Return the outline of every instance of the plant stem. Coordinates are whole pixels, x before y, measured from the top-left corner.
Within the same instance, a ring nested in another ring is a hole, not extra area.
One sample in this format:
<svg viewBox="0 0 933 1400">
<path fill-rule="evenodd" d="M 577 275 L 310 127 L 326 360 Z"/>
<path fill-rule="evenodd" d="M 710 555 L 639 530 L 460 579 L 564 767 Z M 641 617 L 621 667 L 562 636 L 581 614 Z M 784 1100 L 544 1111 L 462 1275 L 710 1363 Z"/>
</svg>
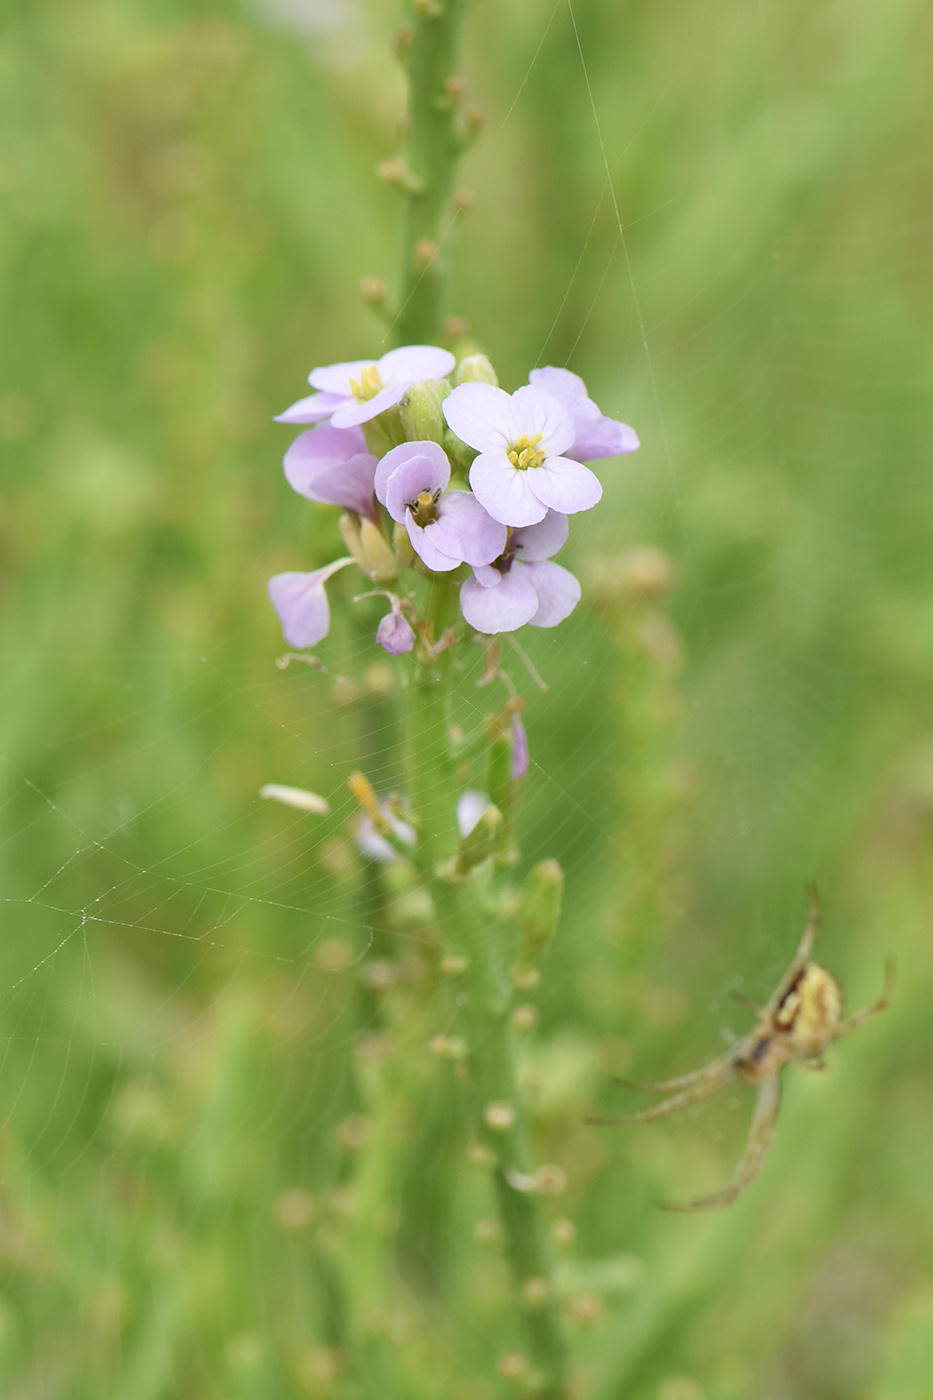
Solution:
<svg viewBox="0 0 933 1400">
<path fill-rule="evenodd" d="M 409 127 L 406 157 L 408 178 L 403 236 L 401 302 L 394 329 L 398 344 L 436 343 L 440 333 L 446 267 L 442 249 L 443 219 L 453 188 L 455 172 L 463 144 L 458 128 L 457 95 L 445 85 L 455 77 L 460 27 L 467 0 L 414 0 L 411 16 L 411 40 L 406 59 L 409 73 Z"/>
<path fill-rule="evenodd" d="M 452 657 L 449 649 L 432 659 L 420 645 L 415 654 L 414 673 L 405 700 L 405 760 L 407 793 L 418 832 L 417 860 L 430 879 L 437 864 L 455 853 L 458 840 L 456 821 L 456 776 L 451 744 L 449 711 Z M 437 577 L 431 582 L 426 614 L 436 638 L 443 632 L 452 599 L 452 585 L 445 577 Z"/>
<path fill-rule="evenodd" d="M 501 955 L 508 935 L 498 915 L 500 877 L 489 861 L 467 884 L 455 887 L 460 948 L 469 962 L 464 977 L 466 996 L 465 1014 L 470 1065 L 485 1142 L 491 1154 L 493 1182 L 506 1250 L 519 1293 L 518 1299 L 532 1371 L 528 1378 L 532 1392 L 542 1400 L 559 1400 L 566 1394 L 566 1353 L 552 1288 L 550 1254 L 538 1197 L 532 1191 L 526 1117 L 517 1080 L 510 1018 L 513 996 Z M 496 1129 L 484 1114 L 489 1105 L 511 1108 L 513 1120 Z"/>
</svg>

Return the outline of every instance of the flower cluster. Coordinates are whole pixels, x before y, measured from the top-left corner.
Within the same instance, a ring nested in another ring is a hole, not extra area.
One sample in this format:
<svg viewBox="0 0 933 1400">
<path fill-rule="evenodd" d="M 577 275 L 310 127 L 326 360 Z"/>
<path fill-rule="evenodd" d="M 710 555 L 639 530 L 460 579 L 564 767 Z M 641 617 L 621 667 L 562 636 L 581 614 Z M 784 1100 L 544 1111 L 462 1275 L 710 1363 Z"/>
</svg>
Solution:
<svg viewBox="0 0 933 1400">
<path fill-rule="evenodd" d="M 568 538 L 568 516 L 592 509 L 602 497 L 601 483 L 585 462 L 635 451 L 640 442 L 631 427 L 602 415 L 579 376 L 555 366 L 532 370 L 528 384 L 510 394 L 501 389 L 486 356 L 470 355 L 458 363 L 449 351 L 429 345 L 396 348 L 375 362 L 350 362 L 314 369 L 308 379 L 315 392 L 289 407 L 276 421 L 314 425 L 293 441 L 284 458 L 285 477 L 296 492 L 314 501 L 344 507 L 340 529 L 350 554 L 310 573 L 288 572 L 271 578 L 268 590 L 288 642 L 298 648 L 313 646 L 327 634 L 330 618 L 324 584 L 336 571 L 355 562 L 391 605 L 377 630 L 376 641 L 393 655 L 413 649 L 422 624 L 417 612 L 417 575 L 448 575 L 459 584 L 460 611 L 467 627 L 484 634 L 510 633 L 525 625 L 553 628 L 572 612 L 581 595 L 577 578 L 553 560 Z"/>
</svg>

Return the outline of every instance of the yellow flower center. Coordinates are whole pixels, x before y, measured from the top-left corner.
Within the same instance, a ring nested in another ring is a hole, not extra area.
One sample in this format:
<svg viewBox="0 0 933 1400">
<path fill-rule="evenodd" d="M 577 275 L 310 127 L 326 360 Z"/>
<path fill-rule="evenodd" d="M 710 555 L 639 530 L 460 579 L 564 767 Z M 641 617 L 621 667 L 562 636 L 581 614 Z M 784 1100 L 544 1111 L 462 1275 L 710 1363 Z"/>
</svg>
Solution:
<svg viewBox="0 0 933 1400">
<path fill-rule="evenodd" d="M 544 460 L 546 455 L 545 449 L 537 449 L 536 445 L 541 441 L 543 434 L 539 432 L 533 437 L 523 434 L 514 442 L 507 454 L 509 460 L 516 469 L 524 471 L 531 467 L 540 467 Z"/>
<path fill-rule="evenodd" d="M 376 364 L 360 367 L 360 380 L 350 379 L 349 383 L 351 391 L 358 402 L 362 403 L 371 400 L 382 390 L 383 386 Z"/>
</svg>

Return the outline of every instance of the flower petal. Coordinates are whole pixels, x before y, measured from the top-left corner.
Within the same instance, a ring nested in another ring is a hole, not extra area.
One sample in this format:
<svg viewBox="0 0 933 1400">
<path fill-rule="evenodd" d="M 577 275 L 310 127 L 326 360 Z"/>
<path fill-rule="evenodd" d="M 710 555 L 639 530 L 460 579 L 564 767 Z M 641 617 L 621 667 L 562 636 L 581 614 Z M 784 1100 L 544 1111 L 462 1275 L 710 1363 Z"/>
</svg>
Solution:
<svg viewBox="0 0 933 1400">
<path fill-rule="evenodd" d="M 572 445 L 564 450 L 564 455 L 583 462 L 635 451 L 640 445 L 637 435 L 629 426 L 603 415 L 596 404 L 588 397 L 585 384 L 580 377 L 565 369 L 549 366 L 532 371 L 529 376 L 530 382 L 559 400 L 569 411 L 574 421 L 575 437 Z"/>
<path fill-rule="evenodd" d="M 447 572 L 457 568 L 462 561 L 460 557 L 453 557 L 445 553 L 436 539 L 439 527 L 435 521 L 424 527 L 417 525 L 410 511 L 406 511 L 405 522 L 412 548 L 427 567 L 438 572 Z"/>
<path fill-rule="evenodd" d="M 513 566 L 512 573 L 520 569 L 522 574 L 530 580 L 538 599 L 538 608 L 530 622 L 532 626 L 548 628 L 558 625 L 573 611 L 581 597 L 581 587 L 575 576 L 561 566 L 551 562 L 538 562 Z"/>
<path fill-rule="evenodd" d="M 487 565 L 500 556 L 506 547 L 507 531 L 505 526 L 491 517 L 470 491 L 457 490 L 448 492 L 440 498 L 437 508 L 438 520 L 431 529 L 438 535 L 436 544 L 446 553 L 473 566 Z"/>
<path fill-rule="evenodd" d="M 338 466 L 326 470 L 317 475 L 307 489 L 300 493 L 311 499 L 327 504 L 335 504 L 375 522 L 373 480 L 376 467 L 376 457 L 366 452 L 356 455 Z"/>
<path fill-rule="evenodd" d="M 403 396 L 408 386 L 405 382 L 397 382 L 382 389 L 372 398 L 361 403 L 353 399 L 344 400 L 344 405 L 334 412 L 331 420 L 334 426 L 345 428 L 370 421 L 384 411 L 398 403 Z"/>
<path fill-rule="evenodd" d="M 602 494 L 602 487 L 597 477 L 585 466 L 569 458 L 554 458 L 544 463 L 541 467 L 529 470 L 527 474 L 531 479 L 531 488 L 537 498 L 543 505 L 566 514 L 573 514 L 590 509 L 598 503 Z"/>
<path fill-rule="evenodd" d="M 470 469 L 469 480 L 475 496 L 493 519 L 510 526 L 527 526 L 542 520 L 546 512 L 546 502 L 540 501 L 529 480 L 544 468 L 521 471 L 515 468 L 503 452 L 483 452 L 475 459 Z M 493 387 L 468 385 L 462 387 Z"/>
<path fill-rule="evenodd" d="M 318 422 L 327 418 L 346 401 L 344 396 L 327 393 L 316 393 L 299 400 L 280 414 L 274 417 L 273 421 L 287 423 L 299 423 Z"/>
<path fill-rule="evenodd" d="M 573 443 L 576 432 L 572 416 L 560 401 L 536 386 L 530 385 L 518 389 L 512 396 L 512 408 L 519 432 L 532 437 L 541 433 L 541 446 L 545 448 L 548 457 L 561 455 L 565 449 Z"/>
<path fill-rule="evenodd" d="M 481 452 L 493 452 L 506 450 L 520 434 L 513 411 L 511 397 L 502 389 L 481 382 L 471 382 L 455 388 L 442 404 L 444 415 L 451 430 L 465 442 Z"/>
<path fill-rule="evenodd" d="M 450 465 L 442 448 L 432 441 L 404 443 L 393 449 L 380 460 L 375 473 L 375 487 L 377 496 L 397 522 L 404 521 L 406 508 L 423 490 L 433 493 L 445 490 L 450 478 Z"/>
<path fill-rule="evenodd" d="M 325 503 L 337 504 L 373 519 L 373 481 L 377 459 L 366 452 L 362 434 L 358 429 L 341 430 L 326 425 L 301 434 L 290 446 L 284 457 L 284 468 L 286 479 L 295 491 L 309 499 Z"/>
<path fill-rule="evenodd" d="M 502 576 L 498 587 L 485 587 L 475 578 L 466 579 L 460 590 L 460 606 L 466 621 L 478 631 L 489 635 L 516 630 L 533 618 L 538 607 L 538 597 L 531 580 L 524 578 L 519 568 L 514 568 L 506 575 Z"/>
<path fill-rule="evenodd" d="M 386 385 L 404 382 L 406 388 L 412 384 L 424 380 L 436 380 L 445 378 L 455 367 L 455 357 L 447 350 L 432 346 L 417 345 L 396 348 L 381 357 L 377 365 L 382 382 Z"/>
<path fill-rule="evenodd" d="M 268 583 L 269 597 L 280 619 L 286 641 L 297 649 L 313 646 L 328 634 L 330 618 L 329 606 L 324 586 L 326 580 L 340 569 L 353 562 L 352 558 L 345 557 L 311 573 L 288 572 L 273 576 Z"/>
<path fill-rule="evenodd" d="M 460 834 L 463 839 L 470 834 L 486 811 L 490 804 L 489 798 L 484 794 L 474 790 L 466 789 L 458 798 L 456 809 L 457 823 Z"/>
<path fill-rule="evenodd" d="M 566 369 L 551 366 L 531 370 L 529 377 L 530 384 L 555 397 L 569 410 L 580 403 L 589 401 L 586 386 L 581 377 Z"/>
<path fill-rule="evenodd" d="M 316 368 L 308 375 L 308 380 L 312 387 L 331 394 L 353 398 L 353 393 L 350 384 L 351 379 L 360 384 L 364 369 L 372 369 L 376 363 L 372 360 L 339 362 L 329 366 Z"/>
<path fill-rule="evenodd" d="M 510 547 L 523 562 L 542 561 L 553 557 L 563 546 L 567 539 L 569 531 L 569 523 L 566 516 L 556 510 L 549 510 L 544 518 L 534 525 L 515 530 L 511 538 Z"/>
<path fill-rule="evenodd" d="M 572 448 L 567 450 L 567 455 L 582 462 L 631 453 L 640 447 L 640 441 L 633 428 L 623 423 L 601 415 L 597 419 L 577 425 L 577 433 Z"/>
<path fill-rule="evenodd" d="M 512 726 L 512 754 L 511 777 L 516 779 L 526 776 L 529 764 L 529 751 L 526 731 L 520 718 L 517 714 L 513 719 Z"/>
</svg>

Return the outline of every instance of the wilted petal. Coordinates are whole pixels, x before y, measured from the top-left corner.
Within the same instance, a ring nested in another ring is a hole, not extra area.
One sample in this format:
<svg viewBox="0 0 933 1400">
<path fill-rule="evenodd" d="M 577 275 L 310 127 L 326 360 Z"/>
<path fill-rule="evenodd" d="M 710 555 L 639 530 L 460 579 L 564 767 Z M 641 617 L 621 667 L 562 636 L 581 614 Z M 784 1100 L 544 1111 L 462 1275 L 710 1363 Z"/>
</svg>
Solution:
<svg viewBox="0 0 933 1400">
<path fill-rule="evenodd" d="M 330 811 L 330 805 L 326 798 L 310 791 L 286 785 L 267 783 L 259 791 L 259 797 L 270 799 L 304 812 L 320 815 L 327 815 Z"/>
<path fill-rule="evenodd" d="M 385 504 L 390 516 L 399 523 L 405 520 L 406 507 L 424 490 L 433 494 L 446 488 L 450 478 L 449 462 L 441 447 L 433 442 L 426 441 L 400 444 L 380 459 L 375 476 L 375 488 L 378 499 Z"/>
<path fill-rule="evenodd" d="M 541 447 L 545 448 L 548 456 L 559 456 L 574 442 L 575 428 L 571 415 L 561 402 L 538 387 L 530 385 L 519 389 L 511 396 L 513 413 L 520 433 L 532 437 L 541 433 Z"/>
<path fill-rule="evenodd" d="M 505 451 L 520 434 L 513 410 L 511 396 L 501 389 L 481 382 L 471 382 L 455 388 L 444 401 L 442 407 L 445 418 L 452 431 L 465 442 L 481 452 Z"/>
<path fill-rule="evenodd" d="M 598 503 L 602 494 L 602 487 L 597 477 L 586 466 L 567 458 L 555 458 L 544 463 L 541 467 L 529 470 L 526 474 L 531 480 L 531 488 L 541 504 L 565 514 L 573 514 L 590 509 Z"/>
<path fill-rule="evenodd" d="M 529 764 L 529 752 L 526 732 L 520 717 L 516 715 L 513 719 L 512 726 L 512 755 L 511 778 L 516 779 L 526 776 Z"/>
<path fill-rule="evenodd" d="M 519 570 L 531 582 L 538 600 L 538 607 L 529 625 L 546 628 L 554 627 L 564 620 L 575 608 L 581 597 L 581 587 L 575 576 L 561 566 L 551 562 L 538 562 L 525 565 L 513 565 L 512 574 Z"/>
<path fill-rule="evenodd" d="M 549 510 L 545 517 L 537 524 L 515 530 L 511 538 L 510 545 L 516 556 L 525 562 L 541 561 L 552 558 L 563 546 L 567 539 L 569 531 L 569 523 L 566 516 L 556 510 Z"/>
<path fill-rule="evenodd" d="M 350 557 L 341 559 L 310 573 L 288 572 L 274 576 L 268 582 L 269 597 L 280 619 L 286 641 L 297 649 L 313 646 L 328 634 L 330 618 L 329 605 L 324 586 L 326 579 L 353 561 Z"/>
<path fill-rule="evenodd" d="M 323 421 L 345 402 L 344 396 L 327 393 L 316 393 L 299 400 L 273 419 L 277 422 L 298 424 Z"/>
<path fill-rule="evenodd" d="M 437 505 L 438 521 L 430 528 L 435 536 L 435 543 L 444 553 L 474 566 L 488 565 L 502 554 L 507 542 L 507 528 L 490 516 L 471 492 L 459 490 L 449 492 L 442 496 Z"/>
<path fill-rule="evenodd" d="M 538 607 L 538 596 L 530 579 L 522 577 L 522 571 L 515 566 L 507 575 L 501 576 L 501 583 L 494 587 L 485 587 L 475 578 L 466 579 L 461 588 L 460 595 L 461 610 L 467 622 L 478 631 L 489 635 L 513 631 L 530 621 Z"/>
<path fill-rule="evenodd" d="M 399 609 L 394 606 L 392 611 L 381 619 L 376 631 L 376 642 L 391 655 L 399 655 L 411 651 L 415 643 L 415 633 Z"/>
<path fill-rule="evenodd" d="M 470 789 L 463 791 L 458 799 L 456 809 L 457 822 L 459 831 L 462 838 L 467 837 L 473 830 L 491 803 L 487 795 Z"/>
<path fill-rule="evenodd" d="M 404 381 L 406 387 L 423 380 L 437 380 L 445 378 L 455 367 L 455 357 L 448 351 L 439 347 L 418 345 L 398 347 L 381 357 L 377 366 L 382 382 L 387 385 Z"/>
<path fill-rule="evenodd" d="M 485 452 L 476 458 L 471 466 L 469 478 L 472 489 L 479 502 L 492 517 L 503 524 L 513 526 L 527 526 L 542 520 L 546 512 L 546 503 L 540 501 L 529 480 L 544 468 L 517 471 L 504 453 Z M 463 388 L 486 387 L 492 386 L 468 385 Z"/>
</svg>

